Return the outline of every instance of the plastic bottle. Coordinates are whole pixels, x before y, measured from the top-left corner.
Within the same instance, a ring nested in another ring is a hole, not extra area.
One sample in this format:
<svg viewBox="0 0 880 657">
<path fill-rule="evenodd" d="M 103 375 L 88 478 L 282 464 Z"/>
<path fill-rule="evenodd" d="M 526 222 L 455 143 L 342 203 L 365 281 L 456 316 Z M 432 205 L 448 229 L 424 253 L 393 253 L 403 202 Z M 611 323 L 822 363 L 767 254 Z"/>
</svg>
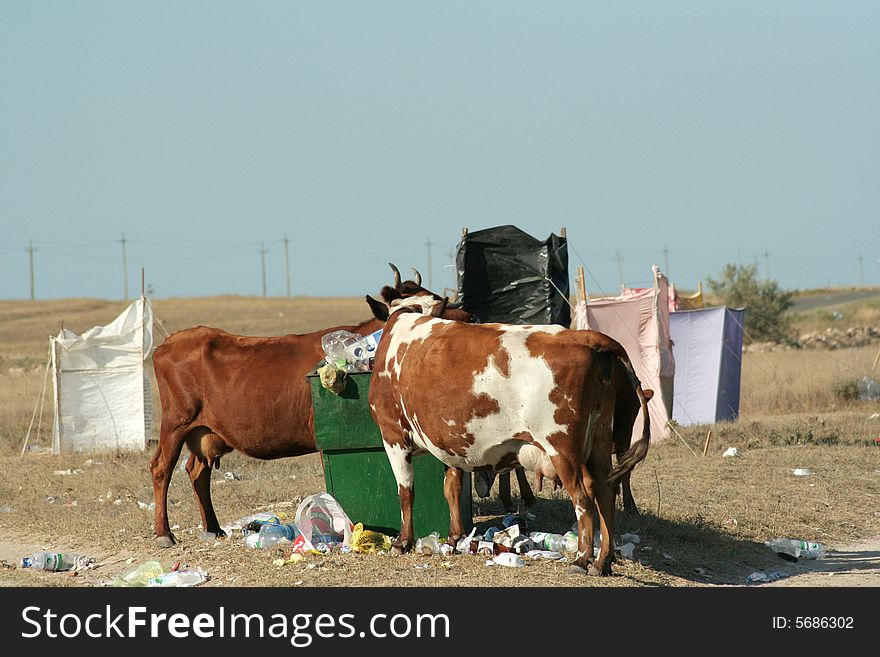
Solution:
<svg viewBox="0 0 880 657">
<path fill-rule="evenodd" d="M 578 551 L 578 547 L 579 543 L 578 535 L 576 531 L 569 531 L 563 536 L 564 542 L 563 547 L 565 551 L 573 553 Z"/>
<path fill-rule="evenodd" d="M 207 577 L 203 571 L 195 570 L 185 570 L 183 571 L 175 571 L 162 574 L 149 580 L 147 587 L 189 587 L 198 585 L 206 581 Z"/>
<path fill-rule="evenodd" d="M 435 555 L 440 553 L 440 546 L 439 535 L 437 532 L 433 532 L 432 534 L 426 537 L 418 539 L 416 543 L 416 553 L 423 555 Z"/>
<path fill-rule="evenodd" d="M 526 565 L 523 558 L 516 554 L 507 552 L 499 554 L 492 558 L 492 562 L 497 565 L 512 567 L 522 567 Z"/>
<path fill-rule="evenodd" d="M 74 567 L 78 561 L 82 561 L 85 558 L 81 555 L 73 553 L 57 553 L 42 551 L 21 559 L 21 568 L 33 568 L 37 570 L 52 571 L 67 571 Z"/>
<path fill-rule="evenodd" d="M 266 523 L 262 525 L 259 531 L 259 544 L 262 549 L 267 549 L 284 540 L 293 541 L 301 533 L 295 524 Z"/>
<path fill-rule="evenodd" d="M 787 555 L 794 558 L 813 559 L 822 558 L 826 556 L 827 549 L 823 544 L 803 541 L 794 539 L 775 538 L 764 543 L 780 555 Z"/>
<path fill-rule="evenodd" d="M 561 552 L 563 549 L 565 541 L 563 535 L 559 534 L 540 532 L 532 532 L 529 536 L 536 545 L 550 551 Z"/>
</svg>

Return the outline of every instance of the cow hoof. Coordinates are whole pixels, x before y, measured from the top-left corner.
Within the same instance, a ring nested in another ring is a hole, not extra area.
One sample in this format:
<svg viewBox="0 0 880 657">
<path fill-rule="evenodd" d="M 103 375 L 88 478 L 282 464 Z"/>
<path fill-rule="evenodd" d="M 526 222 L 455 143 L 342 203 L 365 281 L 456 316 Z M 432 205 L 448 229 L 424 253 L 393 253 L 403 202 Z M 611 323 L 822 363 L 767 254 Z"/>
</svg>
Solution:
<svg viewBox="0 0 880 657">
<path fill-rule="evenodd" d="M 596 576 L 603 577 L 610 576 L 612 573 L 610 562 L 606 561 L 601 567 L 598 566 L 594 563 L 590 564 L 588 571 L 591 576 Z"/>
<path fill-rule="evenodd" d="M 211 541 L 221 538 L 225 538 L 227 536 L 223 530 L 219 530 L 216 532 L 203 531 L 199 532 L 198 537 L 200 540 Z"/>
<path fill-rule="evenodd" d="M 392 546 L 391 553 L 394 555 L 401 555 L 405 553 L 410 552 L 413 548 L 412 542 L 395 542 Z"/>
<path fill-rule="evenodd" d="M 161 536 L 156 536 L 154 540 L 156 546 L 160 548 L 168 548 L 174 546 L 176 543 L 176 539 L 171 535 L 165 535 Z"/>
</svg>

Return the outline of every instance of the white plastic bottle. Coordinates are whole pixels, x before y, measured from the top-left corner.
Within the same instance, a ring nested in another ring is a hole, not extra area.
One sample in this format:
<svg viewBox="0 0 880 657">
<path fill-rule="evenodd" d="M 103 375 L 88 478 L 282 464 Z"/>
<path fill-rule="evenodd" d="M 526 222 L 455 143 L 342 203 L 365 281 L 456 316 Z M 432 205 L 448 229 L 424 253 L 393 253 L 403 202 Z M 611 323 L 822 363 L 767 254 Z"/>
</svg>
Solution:
<svg viewBox="0 0 880 657">
<path fill-rule="evenodd" d="M 81 555 L 70 553 L 57 553 L 42 551 L 28 557 L 24 557 L 21 562 L 21 567 L 47 571 L 64 571 L 69 570 L 74 567 L 78 559 L 82 559 Z"/>
<path fill-rule="evenodd" d="M 822 558 L 826 556 L 827 550 L 823 544 L 792 539 L 776 538 L 764 543 L 779 554 L 785 554 L 795 558 L 812 559 Z"/>
</svg>

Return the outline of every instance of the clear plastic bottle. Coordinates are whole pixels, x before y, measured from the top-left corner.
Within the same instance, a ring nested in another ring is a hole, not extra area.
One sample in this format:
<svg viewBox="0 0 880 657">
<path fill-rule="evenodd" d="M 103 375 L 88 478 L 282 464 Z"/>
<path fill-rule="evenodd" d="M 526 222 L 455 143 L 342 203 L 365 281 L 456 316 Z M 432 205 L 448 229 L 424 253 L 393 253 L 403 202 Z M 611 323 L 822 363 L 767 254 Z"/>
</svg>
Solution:
<svg viewBox="0 0 880 657">
<path fill-rule="evenodd" d="M 540 532 L 533 532 L 529 534 L 529 536 L 535 544 L 536 547 L 545 549 L 550 551 L 559 552 L 563 551 L 565 540 L 563 535 L 559 534 Z"/>
<path fill-rule="evenodd" d="M 33 568 L 37 570 L 52 571 L 66 571 L 72 569 L 78 562 L 84 559 L 81 555 L 73 553 L 57 553 L 42 551 L 21 559 L 21 568 Z"/>
<path fill-rule="evenodd" d="M 164 573 L 149 580 L 147 587 L 189 587 L 198 585 L 206 581 L 207 577 L 203 571 L 195 570 L 183 570 Z"/>
<path fill-rule="evenodd" d="M 575 531 L 569 531 L 563 536 L 564 542 L 564 551 L 574 553 L 578 551 L 578 543 L 579 545 L 578 533 Z"/>
<path fill-rule="evenodd" d="M 794 558 L 813 559 L 826 557 L 827 549 L 823 544 L 792 539 L 776 538 L 764 543 L 780 555 L 787 555 Z"/>
<path fill-rule="evenodd" d="M 292 541 L 300 535 L 301 533 L 295 524 L 291 523 L 286 524 L 274 523 L 267 523 L 261 526 L 259 533 L 259 544 L 262 549 L 267 549 L 272 547 L 282 541 Z"/>
</svg>

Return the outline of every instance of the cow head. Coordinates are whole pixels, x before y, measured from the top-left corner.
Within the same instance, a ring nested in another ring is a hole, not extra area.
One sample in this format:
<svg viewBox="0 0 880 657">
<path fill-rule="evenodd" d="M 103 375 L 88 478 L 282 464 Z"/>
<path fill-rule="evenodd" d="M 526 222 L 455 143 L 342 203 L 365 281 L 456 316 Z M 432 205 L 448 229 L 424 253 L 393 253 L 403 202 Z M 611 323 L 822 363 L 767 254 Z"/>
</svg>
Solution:
<svg viewBox="0 0 880 657">
<path fill-rule="evenodd" d="M 386 321 L 395 311 L 414 312 L 439 318 L 468 323 L 475 323 L 479 321 L 476 316 L 462 309 L 450 305 L 448 298 L 443 298 L 423 287 L 420 273 L 413 268 L 415 280 L 401 281 L 401 274 L 395 265 L 388 263 L 394 275 L 394 286 L 384 286 L 380 293 L 382 301 L 374 299 L 368 295 L 366 299 L 375 317 L 381 321 Z"/>
</svg>

